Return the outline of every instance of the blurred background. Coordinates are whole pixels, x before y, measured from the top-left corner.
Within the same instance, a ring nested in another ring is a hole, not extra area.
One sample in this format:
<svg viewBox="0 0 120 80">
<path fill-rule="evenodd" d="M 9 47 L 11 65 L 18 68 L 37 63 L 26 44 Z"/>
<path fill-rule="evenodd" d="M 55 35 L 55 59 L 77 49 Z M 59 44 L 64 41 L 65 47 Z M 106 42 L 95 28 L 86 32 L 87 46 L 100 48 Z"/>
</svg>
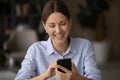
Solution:
<svg viewBox="0 0 120 80">
<path fill-rule="evenodd" d="M 120 39 L 119 35 L 120 27 L 120 0 L 63 0 L 67 5 L 70 10 L 73 22 L 73 25 L 71 31 L 71 35 L 75 37 L 81 37 L 86 38 L 93 42 L 95 53 L 97 63 L 102 73 L 103 80 L 116 80 L 120 79 L 119 77 L 120 71 Z M 45 32 L 41 23 L 41 14 L 43 7 L 47 0 L 0 0 L 0 80 L 14 80 L 14 78 L 18 70 L 21 66 L 20 64 L 24 57 L 27 49 L 31 44 L 37 41 L 45 40 L 47 39 L 47 35 Z"/>
</svg>

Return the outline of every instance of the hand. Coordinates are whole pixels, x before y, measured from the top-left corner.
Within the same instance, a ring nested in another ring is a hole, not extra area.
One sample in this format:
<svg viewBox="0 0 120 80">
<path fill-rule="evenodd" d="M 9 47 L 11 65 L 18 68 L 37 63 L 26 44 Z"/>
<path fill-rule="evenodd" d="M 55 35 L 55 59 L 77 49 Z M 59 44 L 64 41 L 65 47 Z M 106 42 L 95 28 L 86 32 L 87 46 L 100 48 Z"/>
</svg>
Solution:
<svg viewBox="0 0 120 80">
<path fill-rule="evenodd" d="M 51 63 L 48 68 L 46 72 L 40 75 L 29 79 L 30 80 L 46 80 L 51 77 L 55 75 L 56 63 L 56 61 L 55 61 Z"/>
<path fill-rule="evenodd" d="M 72 63 L 72 72 L 71 79 L 69 80 L 80 80 L 81 78 L 79 77 L 82 77 L 78 72 L 76 67 L 74 63 Z"/>
<path fill-rule="evenodd" d="M 72 63 L 72 75 L 70 80 L 93 80 L 91 79 L 87 78 L 79 74 L 76 67 L 74 63 Z"/>
<path fill-rule="evenodd" d="M 64 67 L 63 67 L 59 65 L 57 65 L 56 69 L 55 72 L 56 70 L 56 75 L 58 78 L 58 80 L 70 80 L 72 72 L 72 71 L 69 70 Z M 64 71 L 65 73 L 58 71 L 58 68 Z"/>
<path fill-rule="evenodd" d="M 78 72 L 76 67 L 75 67 L 74 63 L 70 64 L 72 65 L 72 71 L 69 70 L 64 67 L 63 67 L 59 65 L 57 65 L 56 72 L 56 76 L 57 76 L 59 80 L 80 80 L 80 76 L 81 77 Z M 63 70 L 64 71 L 66 72 L 64 73 L 63 73 L 57 70 L 57 68 L 59 68 Z"/>
<path fill-rule="evenodd" d="M 56 61 L 53 61 L 49 66 L 46 72 L 44 73 L 49 77 L 47 78 L 54 76 L 55 74 L 55 69 L 57 64 Z"/>
</svg>

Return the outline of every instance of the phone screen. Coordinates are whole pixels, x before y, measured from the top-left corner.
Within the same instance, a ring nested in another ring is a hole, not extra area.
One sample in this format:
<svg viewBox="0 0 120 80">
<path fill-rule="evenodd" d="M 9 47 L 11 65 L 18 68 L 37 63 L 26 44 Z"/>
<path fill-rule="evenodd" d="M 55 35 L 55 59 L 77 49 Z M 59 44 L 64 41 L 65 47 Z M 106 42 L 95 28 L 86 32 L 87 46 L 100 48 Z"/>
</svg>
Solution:
<svg viewBox="0 0 120 80">
<path fill-rule="evenodd" d="M 68 69 L 69 70 L 71 70 L 71 59 L 69 58 L 64 58 L 66 59 L 61 59 L 57 60 L 57 64 L 62 66 Z M 58 68 L 58 71 L 60 71 L 64 73 L 66 72 Z"/>
</svg>

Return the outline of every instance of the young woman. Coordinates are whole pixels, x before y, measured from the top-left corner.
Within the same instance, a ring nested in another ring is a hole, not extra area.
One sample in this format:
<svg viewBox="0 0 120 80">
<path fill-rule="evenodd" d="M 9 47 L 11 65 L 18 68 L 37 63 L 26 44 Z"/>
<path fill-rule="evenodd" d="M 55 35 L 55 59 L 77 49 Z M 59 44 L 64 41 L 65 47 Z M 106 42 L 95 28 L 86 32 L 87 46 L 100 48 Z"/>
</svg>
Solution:
<svg viewBox="0 0 120 80">
<path fill-rule="evenodd" d="M 15 80 L 101 80 L 101 77 L 100 72 L 96 65 L 94 53 L 92 44 L 89 40 L 81 38 L 74 38 L 69 35 L 70 34 L 70 30 L 72 26 L 72 22 L 70 14 L 68 9 L 64 3 L 59 0 L 49 0 L 46 4 L 43 10 L 42 17 L 42 22 L 46 31 L 47 34 L 48 32 L 49 37 L 47 41 L 43 41 L 37 42 L 30 46 L 22 63 L 22 67 L 21 68 L 17 74 Z M 64 58 L 71 58 L 72 62 L 71 64 L 72 66 L 72 71 L 69 70 L 62 66 L 58 65 L 56 61 L 59 59 L 63 59 Z M 66 72 L 64 73 L 60 72 L 57 68 L 59 68 Z"/>
</svg>

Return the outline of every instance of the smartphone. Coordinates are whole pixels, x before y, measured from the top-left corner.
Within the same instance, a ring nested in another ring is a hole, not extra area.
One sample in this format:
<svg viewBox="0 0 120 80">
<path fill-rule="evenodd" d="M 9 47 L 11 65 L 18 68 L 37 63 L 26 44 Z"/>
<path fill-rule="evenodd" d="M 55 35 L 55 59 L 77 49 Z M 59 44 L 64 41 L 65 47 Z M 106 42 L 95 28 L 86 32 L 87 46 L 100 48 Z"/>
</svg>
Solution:
<svg viewBox="0 0 120 80">
<path fill-rule="evenodd" d="M 61 59 L 57 60 L 57 64 L 62 66 L 68 69 L 69 70 L 71 70 L 71 58 L 63 58 L 65 59 Z M 65 73 L 66 72 L 58 68 L 58 71 Z"/>
</svg>

